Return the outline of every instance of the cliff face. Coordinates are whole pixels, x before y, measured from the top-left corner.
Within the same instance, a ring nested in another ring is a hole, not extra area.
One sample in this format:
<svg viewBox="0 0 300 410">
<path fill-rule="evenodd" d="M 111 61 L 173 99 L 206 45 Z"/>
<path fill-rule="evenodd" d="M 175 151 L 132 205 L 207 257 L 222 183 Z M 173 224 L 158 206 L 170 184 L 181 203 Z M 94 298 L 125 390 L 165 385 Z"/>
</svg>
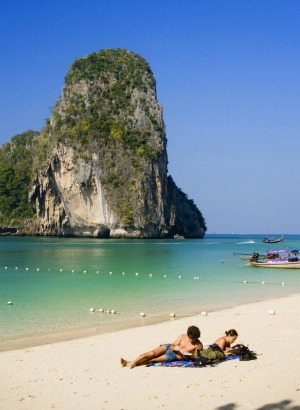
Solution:
<svg viewBox="0 0 300 410">
<path fill-rule="evenodd" d="M 172 237 L 177 234 L 187 237 L 203 237 L 206 229 L 202 215 L 193 202 L 182 193 L 167 174 L 167 158 L 165 128 L 162 115 L 162 108 L 157 101 L 155 83 L 152 73 L 146 61 L 134 53 L 119 49 L 117 50 L 105 50 L 75 61 L 66 77 L 62 94 L 53 111 L 51 119 L 46 125 L 40 137 L 40 153 L 43 153 L 43 167 L 40 163 L 36 167 L 35 177 L 30 194 L 30 199 L 36 203 L 38 233 L 44 235 L 61 235 L 74 236 L 159 238 Z"/>
</svg>

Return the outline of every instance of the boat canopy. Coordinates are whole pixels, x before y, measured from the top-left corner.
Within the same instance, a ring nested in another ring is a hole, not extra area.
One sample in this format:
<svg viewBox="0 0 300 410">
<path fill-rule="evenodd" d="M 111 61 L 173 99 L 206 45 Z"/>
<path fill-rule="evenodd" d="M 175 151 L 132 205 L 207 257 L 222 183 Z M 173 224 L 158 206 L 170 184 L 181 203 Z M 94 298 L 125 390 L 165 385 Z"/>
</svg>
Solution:
<svg viewBox="0 0 300 410">
<path fill-rule="evenodd" d="M 281 250 L 270 250 L 263 252 L 267 255 L 276 254 L 293 254 L 300 253 L 300 251 L 296 249 L 283 249 Z"/>
</svg>

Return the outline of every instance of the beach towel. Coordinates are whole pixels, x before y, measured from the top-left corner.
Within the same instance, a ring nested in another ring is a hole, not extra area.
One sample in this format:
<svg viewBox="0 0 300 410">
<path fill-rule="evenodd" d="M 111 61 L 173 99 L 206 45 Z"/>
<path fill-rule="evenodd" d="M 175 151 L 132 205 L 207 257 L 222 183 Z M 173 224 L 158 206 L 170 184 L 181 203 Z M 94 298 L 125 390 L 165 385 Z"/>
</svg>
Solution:
<svg viewBox="0 0 300 410">
<path fill-rule="evenodd" d="M 151 363 L 145 367 L 175 367 L 194 368 L 200 368 L 195 366 L 194 365 L 194 361 L 180 360 L 176 361 L 169 362 L 155 363 Z M 224 362 L 232 360 L 239 359 L 239 356 L 232 356 L 234 355 L 226 357 L 225 358 L 223 361 Z M 213 363 L 208 365 L 208 366 L 213 367 L 217 366 L 219 364 L 215 363 Z M 204 367 L 206 366 L 201 366 Z"/>
</svg>

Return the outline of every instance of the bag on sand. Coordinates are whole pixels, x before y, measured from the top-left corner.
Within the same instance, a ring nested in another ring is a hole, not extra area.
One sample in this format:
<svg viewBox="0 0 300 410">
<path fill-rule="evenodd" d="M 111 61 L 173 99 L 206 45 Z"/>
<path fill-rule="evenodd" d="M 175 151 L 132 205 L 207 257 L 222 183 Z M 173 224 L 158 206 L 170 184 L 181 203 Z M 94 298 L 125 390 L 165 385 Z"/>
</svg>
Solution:
<svg viewBox="0 0 300 410">
<path fill-rule="evenodd" d="M 224 360 L 225 356 L 224 352 L 220 349 L 214 348 L 214 346 L 213 345 L 208 348 L 198 351 L 199 358 L 195 360 L 194 365 L 196 367 L 201 367 L 206 366 L 206 365 L 220 362 Z"/>
<path fill-rule="evenodd" d="M 246 361 L 253 360 L 257 359 L 257 354 L 249 349 L 248 347 L 243 345 L 244 344 L 237 344 L 230 349 L 229 354 L 230 355 L 232 355 L 239 356 L 239 360 L 242 361 Z"/>
</svg>

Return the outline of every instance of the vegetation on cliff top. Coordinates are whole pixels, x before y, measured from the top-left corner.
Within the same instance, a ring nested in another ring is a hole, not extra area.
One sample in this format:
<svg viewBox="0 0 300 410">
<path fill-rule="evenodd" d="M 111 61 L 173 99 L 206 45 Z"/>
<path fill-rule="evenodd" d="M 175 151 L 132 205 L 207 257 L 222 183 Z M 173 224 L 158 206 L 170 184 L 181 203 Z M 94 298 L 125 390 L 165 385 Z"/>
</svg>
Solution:
<svg viewBox="0 0 300 410">
<path fill-rule="evenodd" d="M 148 92 L 155 91 L 155 80 L 148 64 L 143 58 L 136 54 L 123 49 L 107 49 L 75 60 L 65 78 L 65 84 L 62 95 L 52 112 L 51 128 L 49 133 L 59 142 L 68 143 L 76 149 L 86 150 L 91 144 L 95 144 L 100 148 L 112 146 L 121 143 L 125 149 L 129 149 L 140 157 L 154 159 L 163 149 L 162 143 L 158 146 L 151 145 L 149 138 L 152 132 L 163 133 L 163 125 L 159 124 L 156 118 L 150 111 L 146 101 Z M 143 105 L 147 123 L 142 126 L 136 126 L 134 114 L 138 104 Z M 138 93 L 138 98 L 133 97 Z"/>
</svg>

